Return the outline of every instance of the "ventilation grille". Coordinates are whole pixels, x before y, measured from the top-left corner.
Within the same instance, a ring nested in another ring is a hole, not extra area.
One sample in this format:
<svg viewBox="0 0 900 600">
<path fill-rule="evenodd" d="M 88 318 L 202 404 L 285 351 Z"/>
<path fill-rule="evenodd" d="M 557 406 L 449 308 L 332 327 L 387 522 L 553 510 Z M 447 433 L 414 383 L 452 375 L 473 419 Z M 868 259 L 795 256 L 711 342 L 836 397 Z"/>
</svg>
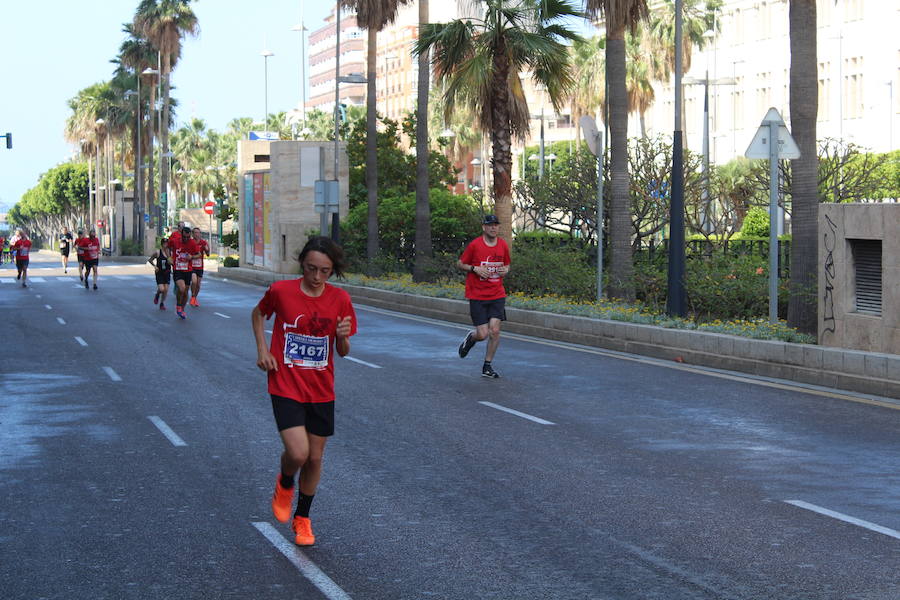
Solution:
<svg viewBox="0 0 900 600">
<path fill-rule="evenodd" d="M 855 295 L 857 312 L 867 314 L 882 316 L 882 240 L 849 240 L 851 246 L 854 265 L 856 285 Z"/>
</svg>

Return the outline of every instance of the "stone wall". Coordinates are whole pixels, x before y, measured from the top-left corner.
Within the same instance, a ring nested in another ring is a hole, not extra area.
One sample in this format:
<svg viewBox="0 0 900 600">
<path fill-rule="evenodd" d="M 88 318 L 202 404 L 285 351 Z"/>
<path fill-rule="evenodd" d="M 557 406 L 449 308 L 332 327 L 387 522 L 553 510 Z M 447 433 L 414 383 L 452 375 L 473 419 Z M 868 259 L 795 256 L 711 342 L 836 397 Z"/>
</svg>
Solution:
<svg viewBox="0 0 900 600">
<path fill-rule="evenodd" d="M 819 318 L 818 337 L 819 345 L 900 355 L 900 236 L 900 204 L 821 204 L 819 210 L 819 239 L 818 310 Z M 858 250 L 862 244 L 870 248 L 880 246 L 881 258 L 880 273 L 872 271 L 865 273 L 865 263 Z M 872 278 L 880 277 L 881 294 L 868 294 L 869 302 L 879 302 L 877 311 L 860 299 L 864 289 L 874 290 Z"/>
</svg>

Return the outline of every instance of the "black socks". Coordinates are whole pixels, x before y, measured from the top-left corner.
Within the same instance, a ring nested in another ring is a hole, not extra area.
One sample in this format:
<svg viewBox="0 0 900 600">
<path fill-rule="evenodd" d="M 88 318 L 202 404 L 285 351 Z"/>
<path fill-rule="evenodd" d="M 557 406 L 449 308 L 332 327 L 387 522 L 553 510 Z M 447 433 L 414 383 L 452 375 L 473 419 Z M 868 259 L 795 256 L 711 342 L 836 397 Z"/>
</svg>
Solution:
<svg viewBox="0 0 900 600">
<path fill-rule="evenodd" d="M 295 512 L 295 516 L 299 516 L 301 517 L 308 518 L 311 505 L 314 495 L 307 496 L 301 492 L 296 511 Z"/>
<path fill-rule="evenodd" d="M 286 489 L 292 489 L 294 486 L 294 475 L 287 475 L 281 472 L 280 486 Z"/>
</svg>

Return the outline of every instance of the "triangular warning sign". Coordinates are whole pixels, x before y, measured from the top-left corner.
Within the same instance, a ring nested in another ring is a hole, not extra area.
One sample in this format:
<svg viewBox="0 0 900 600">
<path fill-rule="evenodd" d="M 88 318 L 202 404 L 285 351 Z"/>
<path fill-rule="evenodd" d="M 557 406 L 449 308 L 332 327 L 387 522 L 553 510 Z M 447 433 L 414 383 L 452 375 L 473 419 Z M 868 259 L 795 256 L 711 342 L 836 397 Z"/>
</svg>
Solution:
<svg viewBox="0 0 900 600">
<path fill-rule="evenodd" d="M 770 123 L 776 123 L 778 128 L 778 159 L 793 159 L 800 158 L 799 148 L 787 128 L 777 109 L 770 108 L 753 138 L 745 153 L 746 158 L 757 159 L 770 159 Z"/>
</svg>

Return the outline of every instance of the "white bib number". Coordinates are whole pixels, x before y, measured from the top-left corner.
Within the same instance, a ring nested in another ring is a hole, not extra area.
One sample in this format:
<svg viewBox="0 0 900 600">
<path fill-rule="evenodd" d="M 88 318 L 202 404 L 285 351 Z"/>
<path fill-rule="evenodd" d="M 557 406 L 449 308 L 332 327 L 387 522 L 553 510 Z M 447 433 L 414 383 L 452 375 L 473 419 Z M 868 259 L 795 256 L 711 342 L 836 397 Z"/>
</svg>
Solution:
<svg viewBox="0 0 900 600">
<path fill-rule="evenodd" d="M 329 337 L 319 337 L 293 333 L 285 333 L 284 363 L 293 366 L 319 369 L 327 367 L 329 351 Z"/>
</svg>

